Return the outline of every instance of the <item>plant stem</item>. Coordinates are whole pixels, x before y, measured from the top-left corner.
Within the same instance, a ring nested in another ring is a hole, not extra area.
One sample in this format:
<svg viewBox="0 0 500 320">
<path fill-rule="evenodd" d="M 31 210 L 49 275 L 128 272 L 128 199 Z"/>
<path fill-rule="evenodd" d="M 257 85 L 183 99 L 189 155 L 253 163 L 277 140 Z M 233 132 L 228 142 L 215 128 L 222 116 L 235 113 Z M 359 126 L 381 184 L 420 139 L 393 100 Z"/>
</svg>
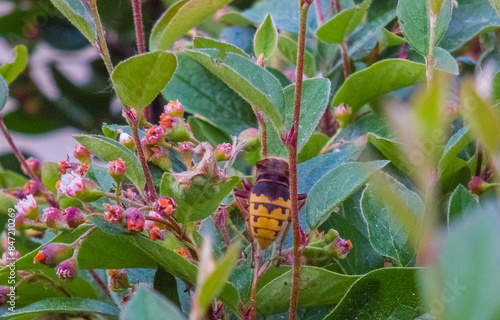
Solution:
<svg viewBox="0 0 500 320">
<path fill-rule="evenodd" d="M 426 65 L 426 69 L 427 85 L 430 86 L 432 80 L 434 75 L 434 63 L 435 41 L 435 37 L 437 21 L 437 16 L 432 10 L 428 3 L 427 7 L 430 24 L 429 45 L 429 51 L 425 59 Z"/>
<path fill-rule="evenodd" d="M 109 51 L 107 46 L 105 34 L 100 17 L 98 11 L 97 4 L 97 0 L 89 0 L 89 3 L 93 19 L 96 25 L 96 29 L 97 35 L 96 44 L 98 49 L 107 69 L 109 75 L 111 76 L 114 68 L 111 59 Z"/>
<path fill-rule="evenodd" d="M 262 111 L 254 107 L 253 108 L 254 112 L 256 116 L 260 129 L 261 137 L 261 149 L 263 158 L 267 157 L 268 153 L 267 142 L 267 123 L 266 125 L 265 117 Z"/>
<path fill-rule="evenodd" d="M 291 206 L 290 211 L 292 223 L 294 246 L 293 280 L 292 287 L 292 294 L 290 303 L 289 316 L 289 320 L 295 320 L 297 315 L 300 279 L 301 257 L 299 220 L 297 180 L 297 153 L 298 133 L 300 117 L 301 101 L 303 76 L 305 43 L 307 14 L 311 2 L 308 0 L 304 1 L 300 0 L 300 20 L 298 40 L 297 69 L 297 78 L 295 90 L 295 100 L 293 124 L 291 129 L 292 133 L 291 142 L 288 149 L 289 155 L 290 177 L 289 176 Z"/>
<path fill-rule="evenodd" d="M 112 300 L 112 298 L 108 287 L 99 276 L 94 269 L 89 269 L 89 272 L 92 277 L 94 280 L 102 290 L 107 297 Z"/>
<path fill-rule="evenodd" d="M 0 115 L 0 128 L 12 151 L 30 178 L 36 182 L 39 189 L 46 199 L 50 206 L 57 208 L 59 208 L 59 205 L 54 196 L 52 192 L 46 188 L 46 186 L 42 183 L 41 179 L 37 176 L 27 164 L 26 160 L 20 151 L 15 144 L 3 120 L 3 115 Z"/>
<path fill-rule="evenodd" d="M 120 201 L 122 202 L 138 208 L 143 208 L 144 206 L 144 204 L 133 200 L 131 200 L 123 196 L 120 196 Z M 117 194 L 109 193 L 104 193 L 105 196 L 109 198 L 113 199 L 117 201 L 117 204 L 119 204 L 119 202 L 117 199 Z"/>
<path fill-rule="evenodd" d="M 250 304 L 250 310 L 249 317 L 250 315 L 250 320 L 255 320 L 257 319 L 256 314 L 256 299 L 257 283 L 259 276 L 259 271 L 261 259 L 260 253 L 258 248 L 253 250 L 254 260 L 254 271 L 251 289 Z"/>
<path fill-rule="evenodd" d="M 345 38 L 340 46 L 340 53 L 343 61 L 344 79 L 346 79 L 350 76 L 351 72 L 350 63 L 350 59 L 348 53 L 347 38 Z M 332 0 L 331 4 L 331 8 L 337 13 L 341 12 L 341 5 L 340 0 Z"/>
<path fill-rule="evenodd" d="M 144 36 L 143 24 L 142 9 L 141 4 L 142 6 L 141 0 L 131 0 L 132 4 L 133 13 L 135 30 L 137 45 L 138 53 L 141 54 L 145 53 L 146 51 L 145 41 Z"/>
</svg>

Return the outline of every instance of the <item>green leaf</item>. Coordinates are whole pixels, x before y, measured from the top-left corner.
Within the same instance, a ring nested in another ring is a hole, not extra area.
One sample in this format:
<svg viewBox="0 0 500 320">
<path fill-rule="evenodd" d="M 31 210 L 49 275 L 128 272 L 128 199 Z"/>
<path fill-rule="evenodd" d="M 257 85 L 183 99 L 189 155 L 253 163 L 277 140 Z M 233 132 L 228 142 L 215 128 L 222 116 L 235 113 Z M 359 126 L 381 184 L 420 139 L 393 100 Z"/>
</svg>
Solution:
<svg viewBox="0 0 500 320">
<path fill-rule="evenodd" d="M 423 216 L 424 206 L 422 201 L 417 194 L 409 190 L 403 185 L 391 178 L 393 186 L 390 190 L 394 192 L 381 198 L 374 189 L 379 187 L 377 184 L 369 184 L 365 190 L 361 201 L 362 213 L 367 223 L 370 242 L 379 253 L 384 256 L 389 257 L 395 261 L 398 266 L 408 266 L 413 262 L 415 254 L 414 244 L 399 219 L 398 208 L 385 200 L 389 197 L 398 197 L 404 202 L 407 207 L 413 209 L 413 223 L 418 224 L 421 217 Z"/>
<path fill-rule="evenodd" d="M 382 30 L 382 35 L 379 40 L 382 47 L 383 48 L 400 45 L 401 44 L 406 43 L 405 39 L 388 30 L 384 28 Z"/>
<path fill-rule="evenodd" d="M 479 204 L 476 196 L 472 194 L 463 185 L 459 185 L 452 193 L 448 203 L 447 214 L 447 221 L 448 227 L 453 220 L 481 211 L 481 208 Z"/>
<path fill-rule="evenodd" d="M 88 178 L 96 182 L 102 190 L 108 192 L 114 187 L 116 183 L 115 181 L 108 172 L 107 168 L 98 166 L 94 164 L 91 164 L 88 169 L 86 176 Z"/>
<path fill-rule="evenodd" d="M 120 320 L 139 320 L 137 319 L 146 320 L 182 320 L 186 319 L 180 310 L 173 304 L 158 294 L 148 289 L 144 286 L 141 286 L 133 295 L 131 300 L 126 305 L 120 315 Z"/>
<path fill-rule="evenodd" d="M 446 145 L 438 166 L 440 172 L 442 172 L 445 168 L 451 164 L 454 159 L 456 159 L 458 154 L 468 145 L 473 141 L 473 138 L 469 131 L 469 127 L 463 127 L 454 134 L 449 140 Z"/>
<path fill-rule="evenodd" d="M 371 175 L 382 168 L 390 162 L 387 161 L 375 161 L 363 163 L 346 163 L 334 169 L 320 179 L 309 192 L 306 205 L 306 216 L 309 226 L 314 229 L 325 221 L 333 211 L 334 207 L 338 205 L 363 185 L 364 185 Z"/>
<path fill-rule="evenodd" d="M 22 45 L 18 45 L 12 50 L 15 54 L 15 58 L 13 62 L 3 65 L 0 69 L 0 74 L 8 84 L 12 83 L 17 77 L 25 68 L 27 64 L 28 54 L 26 46 Z"/>
<path fill-rule="evenodd" d="M 235 186 L 239 180 L 236 176 L 224 181 L 220 181 L 215 177 L 210 177 L 200 174 L 193 177 L 190 181 L 187 188 L 178 183 L 171 174 L 165 173 L 162 178 L 160 193 L 163 196 L 169 196 L 175 201 L 178 207 L 175 216 L 178 221 L 182 223 L 201 220 L 207 217 L 215 211 L 221 202 Z"/>
<path fill-rule="evenodd" d="M 278 50 L 281 55 L 286 61 L 295 66 L 296 66 L 297 62 L 297 51 L 298 45 L 296 41 L 288 37 L 283 36 L 279 34 L 277 45 Z M 304 54 L 304 72 L 306 76 L 310 77 L 314 77 L 317 71 L 316 62 L 314 57 L 312 53 L 305 49 Z"/>
<path fill-rule="evenodd" d="M 410 168 L 401 154 L 401 150 L 403 150 L 403 146 L 399 142 L 389 139 L 384 138 L 372 133 L 367 133 L 367 142 L 371 143 L 375 147 L 395 166 L 404 172 L 408 172 Z"/>
<path fill-rule="evenodd" d="M 424 80 L 426 72 L 425 65 L 405 60 L 397 59 L 387 59 L 376 63 L 369 67 L 353 74 L 346 80 L 336 93 L 332 101 L 332 106 L 337 106 L 342 103 L 344 103 L 353 109 L 354 113 L 365 104 L 382 95 L 420 82 Z"/>
<path fill-rule="evenodd" d="M 181 0 L 172 6 L 161 16 L 152 29 L 149 41 L 150 51 L 163 50 L 169 50 L 175 42 L 185 35 L 189 30 L 196 26 L 205 19 L 230 3 L 232 0 Z"/>
<path fill-rule="evenodd" d="M 270 59 L 277 45 L 277 41 L 278 35 L 274 22 L 270 14 L 269 13 L 264 21 L 257 30 L 255 34 L 254 43 L 254 53 L 257 58 L 262 54 L 266 60 Z"/>
<path fill-rule="evenodd" d="M 353 319 L 362 320 L 385 319 L 412 320 L 424 313 L 420 308 L 421 301 L 415 278 L 424 272 L 419 269 L 403 268 L 389 268 L 376 270 L 367 274 L 355 282 L 344 297 L 333 311 L 323 320 L 338 320 Z"/>
<path fill-rule="evenodd" d="M 98 157 L 102 160 L 108 162 L 121 158 L 127 164 L 127 170 L 125 174 L 137 187 L 142 188 L 145 186 L 145 177 L 140 162 L 134 153 L 130 150 L 116 141 L 106 137 L 97 135 L 75 134 L 74 137 L 77 141 L 87 148 L 90 152 Z"/>
<path fill-rule="evenodd" d="M 497 13 L 500 15 L 500 1 L 498 0 L 489 0 L 490 2 L 490 3 Z"/>
<path fill-rule="evenodd" d="M 159 266 L 155 274 L 154 281 L 154 290 L 161 294 L 174 304 L 180 307 L 180 303 L 177 282 L 176 278 L 172 274 L 168 273 L 165 269 Z"/>
<path fill-rule="evenodd" d="M 253 22 L 244 17 L 241 13 L 237 12 L 231 12 L 224 14 L 219 17 L 219 21 L 224 24 L 228 24 L 228 25 L 244 27 L 251 25 L 253 25 Z"/>
<path fill-rule="evenodd" d="M 344 10 L 334 16 L 331 20 L 327 22 L 317 30 L 317 35 L 320 40 L 330 43 L 342 43 L 347 36 L 352 33 L 361 22 L 371 3 L 371 0 L 366 0 L 358 6 Z"/>
<path fill-rule="evenodd" d="M 232 272 L 235 266 L 240 254 L 240 244 L 233 244 L 229 250 L 217 263 L 217 265 L 214 271 L 206 280 L 203 284 L 200 290 L 199 302 L 201 310 L 205 310 L 212 301 L 214 299 L 219 295 Z"/>
<path fill-rule="evenodd" d="M 149 53 L 134 56 L 119 63 L 114 70 L 111 77 L 118 96 L 123 104 L 139 110 L 141 110 L 150 104 L 167 84 L 175 71 L 177 64 L 175 54 L 168 52 L 157 51 Z"/>
<path fill-rule="evenodd" d="M 42 183 L 51 191 L 55 193 L 57 192 L 56 185 L 57 183 L 60 179 L 60 172 L 58 164 L 54 162 L 43 162 L 42 167 Z"/>
<path fill-rule="evenodd" d="M 322 133 L 313 133 L 298 155 L 298 163 L 305 162 L 313 158 L 318 156 L 323 147 L 325 146 L 329 139 L 329 137 Z"/>
<path fill-rule="evenodd" d="M 199 118 L 193 117 L 189 117 L 188 123 L 195 138 L 200 141 L 208 141 L 211 145 L 215 147 L 219 144 L 224 143 L 230 143 L 231 139 L 228 135 L 211 124 Z"/>
<path fill-rule="evenodd" d="M 99 301 L 80 298 L 73 297 L 69 298 L 53 298 L 39 301 L 21 309 L 16 309 L 15 313 L 6 312 L 1 318 L 16 320 L 14 319 L 33 319 L 43 313 L 74 313 L 79 312 L 100 314 L 108 317 L 112 319 L 117 319 L 119 311 L 115 306 Z"/>
<path fill-rule="evenodd" d="M 187 54 L 182 52 L 177 55 L 178 61 L 178 67 L 171 80 L 163 90 L 162 93 L 167 100 L 178 100 L 183 104 L 185 111 L 202 116 L 212 124 L 229 135 L 237 135 L 242 131 L 250 127 L 257 127 L 256 119 L 251 107 L 248 103 L 216 76 Z M 198 41 L 198 43 L 206 43 L 203 41 Z M 195 38 L 195 44 L 199 38 Z"/>
<path fill-rule="evenodd" d="M 94 21 L 90 13 L 84 5 L 81 0 L 50 0 L 55 7 L 79 30 L 93 46 L 95 42 L 97 37 L 96 32 L 96 26 Z"/>
<path fill-rule="evenodd" d="M 0 76 L 0 111 L 3 109 L 7 101 L 8 95 L 8 87 L 7 83 L 1 75 Z"/>
<path fill-rule="evenodd" d="M 429 52 L 430 24 L 427 7 L 427 0 L 401 0 L 398 2 L 397 13 L 401 29 L 406 39 L 414 49 L 425 57 Z M 452 8 L 451 0 L 446 0 L 438 16 L 435 33 L 435 45 L 437 45 L 445 33 L 451 20 Z"/>
<path fill-rule="evenodd" d="M 300 120 L 298 144 L 298 152 L 300 152 L 307 142 L 316 128 L 328 105 L 330 86 L 329 80 L 324 78 L 307 79 L 303 83 L 302 90 Z M 284 120 L 284 127 L 291 128 L 293 121 L 293 115 L 295 96 L 295 84 L 284 88 L 285 107 L 282 113 Z M 282 142 L 279 134 L 272 128 L 268 129 L 268 153 L 271 155 L 286 157 L 288 152 Z"/>
<path fill-rule="evenodd" d="M 349 276 L 336 273 L 320 268 L 309 266 L 303 266 L 301 270 L 299 308 L 317 306 L 332 305 L 339 302 L 352 284 L 359 278 L 356 276 Z M 258 314 L 267 315 L 276 314 L 288 310 L 291 294 L 292 274 L 293 270 L 291 270 L 276 278 L 268 283 L 258 291 L 256 298 L 256 308 Z"/>
<path fill-rule="evenodd" d="M 239 54 L 245 57 L 249 58 L 249 55 L 239 48 L 231 44 L 222 42 L 208 38 L 199 37 L 195 37 L 193 42 L 194 48 L 198 49 L 209 48 L 214 48 L 218 50 L 223 58 L 225 57 L 228 52 L 231 52 Z"/>
<path fill-rule="evenodd" d="M 434 59 L 434 65 L 435 69 L 443 71 L 450 73 L 454 75 L 459 75 L 459 68 L 457 63 L 455 59 L 449 52 L 442 48 L 438 47 L 435 48 Z"/>
<path fill-rule="evenodd" d="M 195 50 L 186 50 L 187 53 L 203 65 L 227 84 L 231 88 L 252 105 L 262 110 L 271 121 L 280 133 L 282 130 L 283 120 L 280 114 L 284 103 L 283 93 L 280 83 L 273 75 L 250 60 L 234 53 L 228 53 L 226 58 L 222 59 L 218 50 L 214 49 L 199 49 Z"/>
<path fill-rule="evenodd" d="M 444 0 L 429 0 L 430 6 L 430 7 L 435 14 L 439 14 L 440 11 L 443 4 Z"/>
</svg>

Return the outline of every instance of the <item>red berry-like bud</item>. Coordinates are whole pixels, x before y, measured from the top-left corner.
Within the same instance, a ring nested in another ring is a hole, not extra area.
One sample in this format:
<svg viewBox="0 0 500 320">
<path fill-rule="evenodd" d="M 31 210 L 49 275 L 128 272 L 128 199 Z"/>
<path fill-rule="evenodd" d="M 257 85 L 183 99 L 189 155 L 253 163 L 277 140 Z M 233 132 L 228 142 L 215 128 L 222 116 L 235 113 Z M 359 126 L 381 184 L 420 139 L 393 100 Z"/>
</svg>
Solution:
<svg viewBox="0 0 500 320">
<path fill-rule="evenodd" d="M 126 147 L 131 150 L 135 150 L 135 144 L 132 136 L 126 133 L 121 133 L 119 139 L 120 144 L 124 145 Z"/>
<path fill-rule="evenodd" d="M 112 270 L 107 270 L 108 278 L 108 283 L 109 289 L 113 292 L 122 292 L 127 289 L 131 287 L 128 281 L 128 276 L 126 272 L 126 270 L 114 270 L 110 269 Z"/>
<path fill-rule="evenodd" d="M 143 215 L 138 209 L 134 208 L 127 208 L 129 209 L 125 210 L 124 215 L 126 219 L 127 227 L 128 230 L 139 231 L 139 232 L 143 231 L 145 224 L 145 219 Z"/>
<path fill-rule="evenodd" d="M 473 194 L 480 195 L 490 187 L 490 184 L 484 181 L 481 177 L 475 175 L 469 183 L 468 186 L 470 190 Z"/>
<path fill-rule="evenodd" d="M 168 197 L 160 197 L 160 198 L 156 200 L 155 207 L 155 211 L 165 218 L 175 213 L 176 209 L 176 205 L 173 199 L 172 199 Z"/>
<path fill-rule="evenodd" d="M 163 133 L 164 133 L 163 129 L 159 126 L 153 126 L 148 130 L 144 139 L 145 143 L 149 145 L 153 145 L 158 144 L 163 140 Z"/>
<path fill-rule="evenodd" d="M 230 159 L 231 157 L 232 149 L 232 145 L 229 143 L 222 143 L 217 146 L 215 152 L 215 156 L 217 161 L 226 161 Z"/>
<path fill-rule="evenodd" d="M 38 218 L 38 206 L 37 202 L 34 198 L 33 195 L 28 195 L 26 198 L 18 202 L 19 203 L 15 205 L 16 210 L 17 208 L 18 213 L 22 214 L 25 218 L 32 220 L 37 220 Z"/>
<path fill-rule="evenodd" d="M 340 105 L 334 109 L 334 115 L 339 123 L 339 127 L 342 128 L 346 127 L 351 121 L 352 113 L 352 109 L 349 107 L 342 104 Z"/>
<path fill-rule="evenodd" d="M 66 208 L 63 214 L 65 218 L 67 225 L 71 228 L 76 228 L 80 225 L 85 222 L 85 216 L 84 214 L 79 208 L 75 207 L 69 207 L 67 208 Z"/>
<path fill-rule="evenodd" d="M 56 275 L 61 279 L 68 280 L 72 280 L 77 276 L 78 272 L 78 265 L 76 259 L 72 258 L 63 261 L 59 264 L 56 267 L 55 272 L 56 270 Z"/>
<path fill-rule="evenodd" d="M 176 101 L 171 101 L 166 105 L 164 106 L 164 110 L 166 114 L 173 118 L 173 117 L 177 117 L 182 118 L 184 114 L 184 110 L 182 105 L 178 100 Z"/>
<path fill-rule="evenodd" d="M 31 180 L 24 185 L 23 190 L 25 195 L 36 195 L 38 192 L 39 190 L 37 181 Z"/>
<path fill-rule="evenodd" d="M 26 159 L 26 163 L 28 167 L 36 176 L 40 177 L 41 175 L 42 166 L 39 160 L 36 159 L 31 157 L 31 158 Z M 28 170 L 22 164 L 21 167 L 24 173 L 28 175 Z"/>
<path fill-rule="evenodd" d="M 37 254 L 34 259 L 34 263 L 41 263 L 50 267 L 54 267 L 63 261 L 67 259 L 71 258 L 74 252 L 74 248 L 71 245 L 62 243 L 51 243 L 44 246 Z"/>
<path fill-rule="evenodd" d="M 116 159 L 116 160 L 109 162 L 107 168 L 109 173 L 117 183 L 121 182 L 122 179 L 127 169 L 126 163 L 120 158 Z"/>
<path fill-rule="evenodd" d="M 104 216 L 105 220 L 109 223 L 117 223 L 121 221 L 122 217 L 122 208 L 118 205 L 109 205 L 105 203 L 103 205 L 105 206 L 106 210 L 104 214 Z"/>
<path fill-rule="evenodd" d="M 90 164 L 91 160 L 91 154 L 89 150 L 82 145 L 81 144 L 77 144 L 75 147 L 74 153 L 74 157 L 84 164 Z"/>
<path fill-rule="evenodd" d="M 65 220 L 62 211 L 58 209 L 53 207 L 48 207 L 50 208 L 45 209 L 41 219 L 44 224 L 48 227 L 51 228 L 60 228 L 64 226 L 65 226 Z"/>
</svg>

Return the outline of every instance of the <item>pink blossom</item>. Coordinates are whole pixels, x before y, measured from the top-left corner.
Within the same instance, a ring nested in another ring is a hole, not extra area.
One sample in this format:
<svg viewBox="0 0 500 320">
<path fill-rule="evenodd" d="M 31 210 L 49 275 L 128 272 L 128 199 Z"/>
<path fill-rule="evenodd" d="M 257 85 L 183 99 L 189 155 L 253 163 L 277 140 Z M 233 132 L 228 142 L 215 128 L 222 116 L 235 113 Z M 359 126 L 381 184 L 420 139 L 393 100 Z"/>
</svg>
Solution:
<svg viewBox="0 0 500 320">
<path fill-rule="evenodd" d="M 24 199 L 18 202 L 19 203 L 15 205 L 15 207 L 20 214 L 27 218 L 32 220 L 36 220 L 38 217 L 38 206 L 37 202 L 34 197 L 30 194 Z"/>
</svg>

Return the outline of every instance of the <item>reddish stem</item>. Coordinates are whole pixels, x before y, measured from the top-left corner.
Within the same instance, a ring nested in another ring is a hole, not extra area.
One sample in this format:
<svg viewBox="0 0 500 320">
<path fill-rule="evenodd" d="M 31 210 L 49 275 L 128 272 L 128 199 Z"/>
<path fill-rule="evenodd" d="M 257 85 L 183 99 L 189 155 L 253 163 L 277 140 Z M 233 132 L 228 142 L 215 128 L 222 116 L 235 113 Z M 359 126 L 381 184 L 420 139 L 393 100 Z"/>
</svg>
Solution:
<svg viewBox="0 0 500 320">
<path fill-rule="evenodd" d="M 24 170 L 32 180 L 36 181 L 37 185 L 41 192 L 43 194 L 47 201 L 52 207 L 59 208 L 59 205 L 54 196 L 52 192 L 46 188 L 46 187 L 42 182 L 40 178 L 36 175 L 28 165 L 25 158 L 15 144 L 3 120 L 3 115 L 0 115 L 0 129 L 5 137 L 12 151 L 24 169 Z"/>
<path fill-rule="evenodd" d="M 259 271 L 261 259 L 261 257 L 258 249 L 253 249 L 252 255 L 253 253 L 254 257 L 254 271 L 251 289 L 250 306 L 250 310 L 249 314 L 250 320 L 255 320 L 257 319 L 256 314 L 256 295 L 257 283 L 259 276 Z"/>
<path fill-rule="evenodd" d="M 89 272 L 92 277 L 108 298 L 112 300 L 112 298 L 108 287 L 99 276 L 94 269 L 89 269 Z"/>
<path fill-rule="evenodd" d="M 131 0 L 132 4 L 133 13 L 136 37 L 138 53 L 142 54 L 146 52 L 145 40 L 143 26 L 142 8 L 141 5 L 142 5 L 141 0 Z"/>
</svg>

